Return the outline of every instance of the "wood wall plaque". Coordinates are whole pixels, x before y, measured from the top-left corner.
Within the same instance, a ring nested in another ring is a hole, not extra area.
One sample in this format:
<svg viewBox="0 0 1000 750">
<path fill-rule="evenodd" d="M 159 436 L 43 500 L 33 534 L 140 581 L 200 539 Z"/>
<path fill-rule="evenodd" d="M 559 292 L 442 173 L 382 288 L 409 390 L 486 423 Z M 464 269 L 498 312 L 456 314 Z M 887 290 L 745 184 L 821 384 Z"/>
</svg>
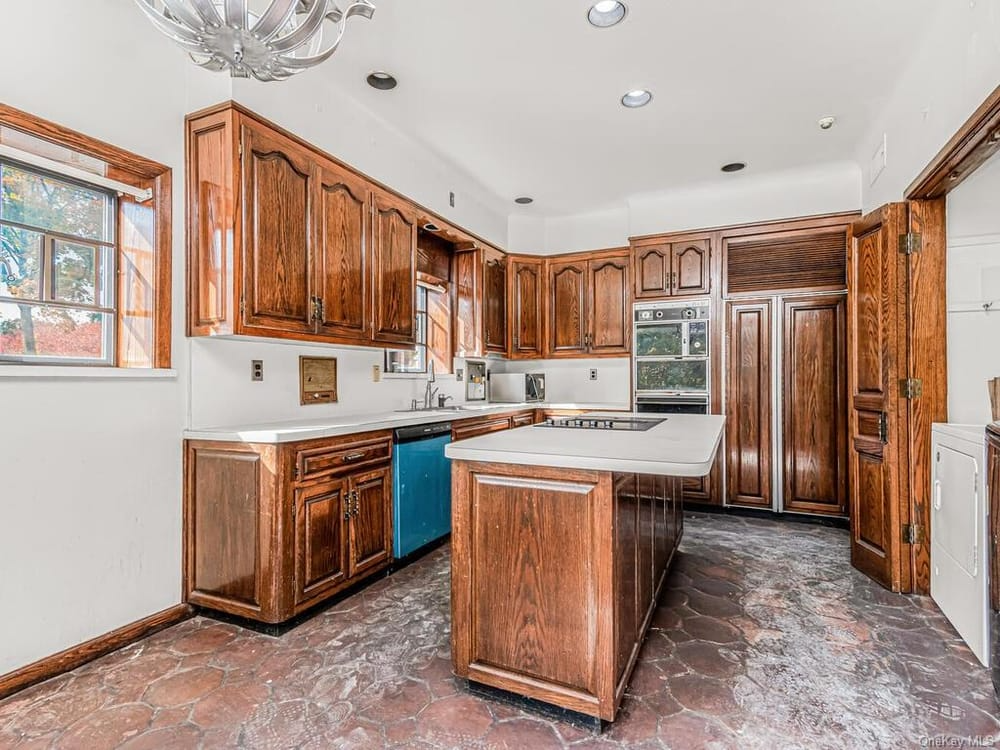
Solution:
<svg viewBox="0 0 1000 750">
<path fill-rule="evenodd" d="M 337 358 L 300 356 L 300 404 L 305 405 L 310 404 L 333 403 L 338 402 L 337 389 Z"/>
</svg>

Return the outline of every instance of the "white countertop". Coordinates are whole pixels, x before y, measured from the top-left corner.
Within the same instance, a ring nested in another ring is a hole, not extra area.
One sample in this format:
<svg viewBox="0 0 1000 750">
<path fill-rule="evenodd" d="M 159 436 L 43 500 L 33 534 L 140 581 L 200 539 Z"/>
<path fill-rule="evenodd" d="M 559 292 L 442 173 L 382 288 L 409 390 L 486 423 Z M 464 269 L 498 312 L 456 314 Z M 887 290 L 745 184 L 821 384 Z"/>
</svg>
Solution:
<svg viewBox="0 0 1000 750">
<path fill-rule="evenodd" d="M 546 409 L 630 411 L 628 404 L 600 403 L 535 403 L 505 404 L 481 403 L 463 404 L 463 410 L 421 411 L 392 411 L 308 420 L 188 429 L 183 433 L 184 439 L 272 444 L 292 442 L 423 424 L 454 421 L 537 408 Z"/>
<path fill-rule="evenodd" d="M 644 432 L 634 432 L 536 426 L 525 427 L 455 442 L 446 446 L 446 455 L 452 459 L 482 462 L 508 463 L 566 468 L 675 476 L 704 476 L 710 472 L 720 443 L 725 421 L 724 415 L 640 415 L 649 418 L 666 418 L 662 423 Z"/>
</svg>

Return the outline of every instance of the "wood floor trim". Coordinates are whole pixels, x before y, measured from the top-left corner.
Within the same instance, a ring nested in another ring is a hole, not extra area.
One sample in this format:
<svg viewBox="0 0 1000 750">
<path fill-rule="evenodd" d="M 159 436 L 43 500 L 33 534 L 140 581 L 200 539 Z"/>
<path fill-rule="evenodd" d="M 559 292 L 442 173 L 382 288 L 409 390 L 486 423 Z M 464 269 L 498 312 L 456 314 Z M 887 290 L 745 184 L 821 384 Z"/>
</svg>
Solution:
<svg viewBox="0 0 1000 750">
<path fill-rule="evenodd" d="M 90 661 L 127 646 L 152 634 L 183 621 L 192 616 L 193 609 L 187 604 L 179 604 L 80 644 L 34 662 L 12 672 L 0 676 L 0 699 L 38 683 L 72 670 Z"/>
</svg>

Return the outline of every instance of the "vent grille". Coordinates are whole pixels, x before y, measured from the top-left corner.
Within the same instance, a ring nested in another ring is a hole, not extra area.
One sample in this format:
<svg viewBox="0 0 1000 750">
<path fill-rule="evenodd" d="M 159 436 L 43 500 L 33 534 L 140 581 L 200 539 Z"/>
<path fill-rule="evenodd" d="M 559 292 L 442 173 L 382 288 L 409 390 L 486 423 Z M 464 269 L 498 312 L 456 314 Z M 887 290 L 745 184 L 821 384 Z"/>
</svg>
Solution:
<svg viewBox="0 0 1000 750">
<path fill-rule="evenodd" d="M 727 249 L 727 294 L 811 288 L 837 290 L 846 288 L 846 268 L 847 234 L 843 231 L 804 235 L 787 238 L 757 239 L 742 241 L 729 241 Z"/>
</svg>

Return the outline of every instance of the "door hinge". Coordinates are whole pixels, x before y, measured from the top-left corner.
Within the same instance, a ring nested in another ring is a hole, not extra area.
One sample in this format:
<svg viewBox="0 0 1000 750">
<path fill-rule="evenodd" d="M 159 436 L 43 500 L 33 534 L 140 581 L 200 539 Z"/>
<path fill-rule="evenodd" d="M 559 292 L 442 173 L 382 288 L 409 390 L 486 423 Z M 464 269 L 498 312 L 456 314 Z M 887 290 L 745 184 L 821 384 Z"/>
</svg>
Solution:
<svg viewBox="0 0 1000 750">
<path fill-rule="evenodd" d="M 878 419 L 878 436 L 881 443 L 886 445 L 888 442 L 888 414 L 885 412 L 880 412 Z"/>
<path fill-rule="evenodd" d="M 923 544 L 925 540 L 924 527 L 914 524 L 905 524 L 903 527 L 903 542 L 909 544 Z"/>
<path fill-rule="evenodd" d="M 239 305 L 239 311 L 242 316 L 245 312 L 245 298 L 241 297 Z"/>
<path fill-rule="evenodd" d="M 922 234 L 911 232 L 899 235 L 899 252 L 906 255 L 910 255 L 922 251 Z"/>
<path fill-rule="evenodd" d="M 922 394 L 923 384 L 922 379 L 916 378 L 907 378 L 900 381 L 900 390 L 902 398 L 911 399 L 921 398 Z"/>
<path fill-rule="evenodd" d="M 242 161 L 244 153 L 244 148 L 243 141 L 241 138 L 238 145 L 238 155 L 240 160 Z"/>
</svg>

